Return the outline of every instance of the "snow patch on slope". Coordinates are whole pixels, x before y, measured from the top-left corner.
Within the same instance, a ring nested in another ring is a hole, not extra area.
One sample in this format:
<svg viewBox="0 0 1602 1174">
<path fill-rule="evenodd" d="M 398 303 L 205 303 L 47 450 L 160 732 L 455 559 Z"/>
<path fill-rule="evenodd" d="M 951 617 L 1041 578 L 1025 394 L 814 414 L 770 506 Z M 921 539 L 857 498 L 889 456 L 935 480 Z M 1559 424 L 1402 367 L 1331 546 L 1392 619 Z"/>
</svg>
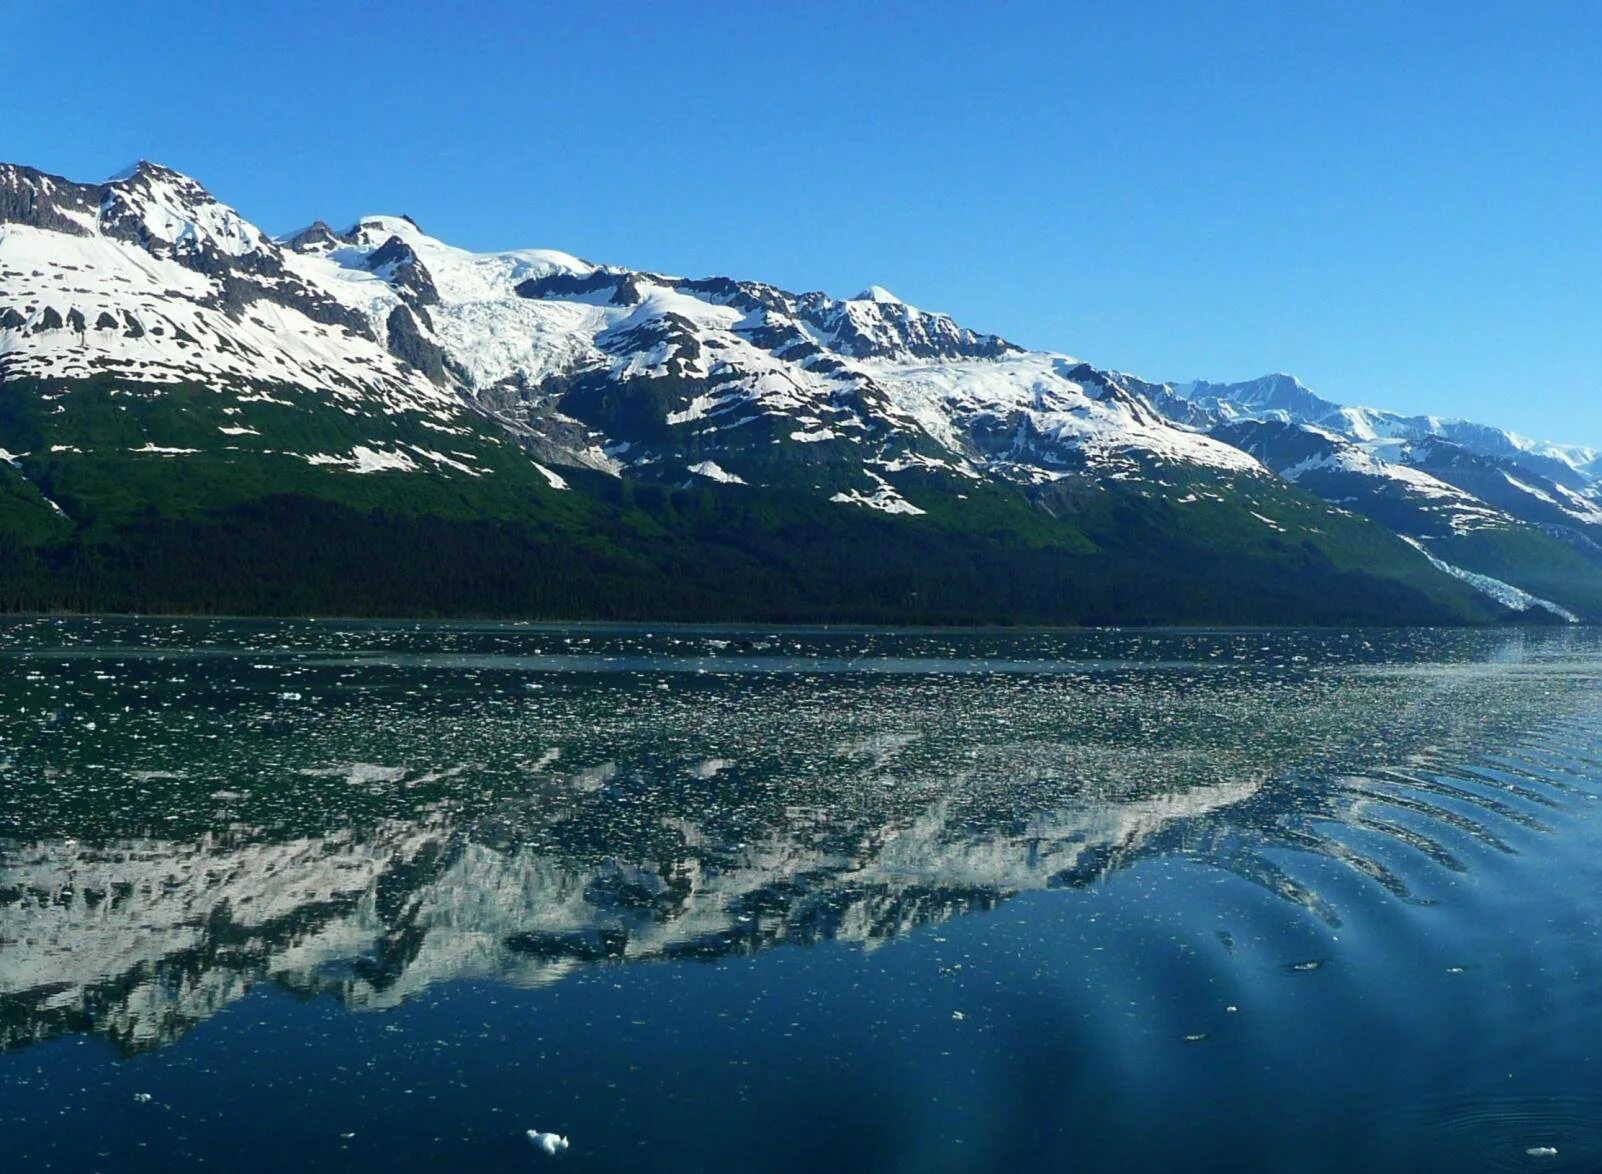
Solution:
<svg viewBox="0 0 1602 1174">
<path fill-rule="evenodd" d="M 551 488 L 555 490 L 568 490 L 570 487 L 567 481 L 558 474 L 537 462 L 531 462 L 536 470 L 544 477 Z"/>
<path fill-rule="evenodd" d="M 1261 463 L 1235 447 L 1177 426 L 1150 412 L 1136 412 L 1123 400 L 1098 397 L 1067 373 L 1079 366 L 1078 361 L 1059 354 L 1025 352 L 992 359 L 954 360 L 927 363 L 867 362 L 860 365 L 889 395 L 894 408 L 950 450 L 961 453 L 975 424 L 1028 422 L 1037 438 L 1083 451 L 1092 458 L 1114 459 L 1130 452 L 1141 452 L 1157 459 L 1236 472 L 1266 473 Z"/>
<path fill-rule="evenodd" d="M 1571 623 L 1581 622 L 1579 616 L 1555 603 L 1537 597 L 1509 583 L 1450 564 L 1431 553 L 1419 540 L 1403 535 L 1403 539 L 1419 551 L 1439 570 L 1465 583 L 1511 610 L 1525 612 L 1535 608 L 1543 609 Z"/>
<path fill-rule="evenodd" d="M 746 485 L 746 481 L 738 475 L 728 472 L 712 461 L 704 460 L 688 467 L 691 473 L 719 483 Z"/>
<path fill-rule="evenodd" d="M 457 397 L 401 366 L 381 345 L 338 326 L 312 320 L 297 309 L 258 299 L 232 316 L 222 308 L 220 282 L 131 244 L 101 236 L 75 236 L 14 224 L 0 224 L 0 286 L 9 304 L 35 307 L 22 322 L 0 327 L 0 358 L 8 377 L 82 379 L 107 372 L 150 383 L 209 382 L 221 389 L 271 381 L 324 390 L 350 399 L 376 399 L 388 411 L 418 410 L 445 419 L 462 411 Z"/>
<path fill-rule="evenodd" d="M 907 501 L 887 480 L 870 470 L 868 474 L 877 483 L 872 492 L 866 493 L 856 488 L 833 494 L 829 501 L 862 506 L 891 514 L 922 515 L 928 512 Z"/>
<path fill-rule="evenodd" d="M 419 468 L 409 455 L 398 451 L 385 452 L 362 445 L 356 445 L 349 455 L 342 456 L 333 454 L 296 454 L 312 465 L 340 467 L 358 474 L 368 474 L 382 472 L 415 472 Z"/>
</svg>

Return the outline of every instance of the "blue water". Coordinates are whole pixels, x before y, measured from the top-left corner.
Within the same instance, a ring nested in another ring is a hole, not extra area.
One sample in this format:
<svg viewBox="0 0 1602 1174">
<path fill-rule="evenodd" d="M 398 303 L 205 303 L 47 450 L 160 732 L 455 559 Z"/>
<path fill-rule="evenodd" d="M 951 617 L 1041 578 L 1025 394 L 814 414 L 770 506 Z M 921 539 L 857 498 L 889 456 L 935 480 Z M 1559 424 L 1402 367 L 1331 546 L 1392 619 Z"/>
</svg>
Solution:
<svg viewBox="0 0 1602 1174">
<path fill-rule="evenodd" d="M 661 1170 L 1602 1169 L 1602 835 L 1602 634 L 1564 632 L 886 632 L 137 621 L 19 621 L 0 626 L 0 1128 L 8 1170 Z M 528 1128 L 565 1133 L 572 1147 L 553 1159 L 530 1146 Z"/>
</svg>

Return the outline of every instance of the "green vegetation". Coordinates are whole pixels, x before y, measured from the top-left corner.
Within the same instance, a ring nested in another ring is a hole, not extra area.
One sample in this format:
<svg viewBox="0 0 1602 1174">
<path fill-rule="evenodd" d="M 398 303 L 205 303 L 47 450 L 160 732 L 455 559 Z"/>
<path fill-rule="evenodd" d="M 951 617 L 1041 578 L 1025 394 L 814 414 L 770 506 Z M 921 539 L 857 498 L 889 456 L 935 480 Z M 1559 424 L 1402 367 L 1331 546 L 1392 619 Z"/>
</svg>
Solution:
<svg viewBox="0 0 1602 1174">
<path fill-rule="evenodd" d="M 516 616 L 545 618 L 936 623 L 1461 623 L 1503 618 L 1496 606 L 1442 574 L 1385 530 L 1266 478 L 1189 472 L 1121 482 L 1061 481 L 1030 500 L 1023 490 L 912 470 L 895 476 L 899 489 L 928 512 L 911 517 L 834 503 L 809 487 L 664 486 L 563 469 L 572 489 L 560 492 L 494 427 L 465 414 L 449 431 L 415 413 L 381 414 L 278 386 L 244 400 L 205 387 L 143 388 L 104 378 L 59 387 L 11 382 L 0 393 L 0 446 L 19 457 L 0 482 L 0 609 L 284 615 Z M 348 454 L 358 445 L 411 454 L 418 470 L 362 473 L 305 458 Z"/>
<path fill-rule="evenodd" d="M 1429 542 L 1430 551 L 1447 563 L 1507 582 L 1543 599 L 1550 600 L 1588 617 L 1602 616 L 1602 551 L 1589 541 L 1572 535 L 1568 541 L 1547 529 L 1523 523 L 1513 526 L 1491 527 Z"/>
</svg>

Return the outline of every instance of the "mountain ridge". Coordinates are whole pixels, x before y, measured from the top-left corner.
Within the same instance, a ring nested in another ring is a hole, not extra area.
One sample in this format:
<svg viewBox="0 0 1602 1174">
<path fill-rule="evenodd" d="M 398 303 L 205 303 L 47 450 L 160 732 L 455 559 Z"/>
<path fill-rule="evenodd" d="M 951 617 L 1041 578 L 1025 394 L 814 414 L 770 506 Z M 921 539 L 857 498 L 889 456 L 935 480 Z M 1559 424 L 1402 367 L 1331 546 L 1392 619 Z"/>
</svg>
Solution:
<svg viewBox="0 0 1602 1174">
<path fill-rule="evenodd" d="M 590 262 L 552 249 L 469 253 L 430 236 L 408 217 L 366 216 L 342 231 L 321 222 L 273 239 L 180 172 L 143 161 L 119 179 L 84 185 L 14 165 L 0 166 L 0 447 L 6 452 L 0 532 L 9 531 L 22 578 L 38 583 L 0 606 L 62 606 L 61 574 L 94 577 L 97 596 L 167 609 L 180 577 L 151 595 L 152 534 L 175 521 L 217 543 L 216 526 L 263 525 L 262 503 L 293 513 L 356 509 L 342 524 L 369 531 L 395 517 L 510 526 L 548 561 L 582 549 L 653 584 L 699 543 L 769 594 L 784 580 L 809 616 L 917 618 L 931 592 L 943 599 L 935 618 L 1076 622 L 1335 619 L 1479 623 L 1509 616 L 1510 593 L 1475 591 L 1457 570 L 1506 583 L 1559 613 L 1602 617 L 1602 514 L 1581 449 L 1521 448 L 1505 433 L 1340 408 L 1284 376 L 1241 385 L 1159 384 L 972 330 L 874 286 L 848 299 L 725 277 L 687 278 Z M 1396 510 L 1363 507 L 1289 464 L 1253 426 L 1274 423 L 1335 434 L 1372 484 L 1447 482 L 1483 522 L 1476 537 L 1398 529 Z M 719 597 L 709 570 L 698 617 L 780 618 L 798 613 Z M 497 599 L 520 598 L 496 577 L 531 573 L 478 537 L 470 542 Z M 840 564 L 856 530 L 875 534 L 897 570 Z M 962 563 L 987 602 L 969 613 L 938 575 Z M 512 611 L 571 611 L 527 587 Z M 479 604 L 456 595 L 421 606 L 472 613 Z M 640 603 L 612 603 L 618 614 L 652 618 Z M 561 591 L 584 591 L 576 570 Z"/>
</svg>

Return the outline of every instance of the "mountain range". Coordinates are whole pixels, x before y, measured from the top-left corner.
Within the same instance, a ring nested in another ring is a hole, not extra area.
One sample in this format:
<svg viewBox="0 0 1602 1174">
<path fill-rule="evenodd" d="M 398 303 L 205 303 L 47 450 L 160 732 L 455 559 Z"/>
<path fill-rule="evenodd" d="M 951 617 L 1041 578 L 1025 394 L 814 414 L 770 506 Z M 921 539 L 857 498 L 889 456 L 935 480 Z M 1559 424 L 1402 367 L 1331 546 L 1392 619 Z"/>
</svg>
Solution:
<svg viewBox="0 0 1602 1174">
<path fill-rule="evenodd" d="M 272 238 L 179 172 L 145 161 L 105 183 L 77 183 L 22 166 L 0 165 L 0 609 L 24 610 L 434 615 L 758 621 L 1169 623 L 1555 623 L 1602 618 L 1602 456 L 1587 448 L 1536 443 L 1488 425 L 1339 406 L 1282 374 L 1244 383 L 1154 382 L 975 331 L 874 286 L 849 299 L 723 277 L 689 278 L 595 263 L 546 249 L 477 254 L 444 244 L 405 216 L 374 216 Z"/>
</svg>

